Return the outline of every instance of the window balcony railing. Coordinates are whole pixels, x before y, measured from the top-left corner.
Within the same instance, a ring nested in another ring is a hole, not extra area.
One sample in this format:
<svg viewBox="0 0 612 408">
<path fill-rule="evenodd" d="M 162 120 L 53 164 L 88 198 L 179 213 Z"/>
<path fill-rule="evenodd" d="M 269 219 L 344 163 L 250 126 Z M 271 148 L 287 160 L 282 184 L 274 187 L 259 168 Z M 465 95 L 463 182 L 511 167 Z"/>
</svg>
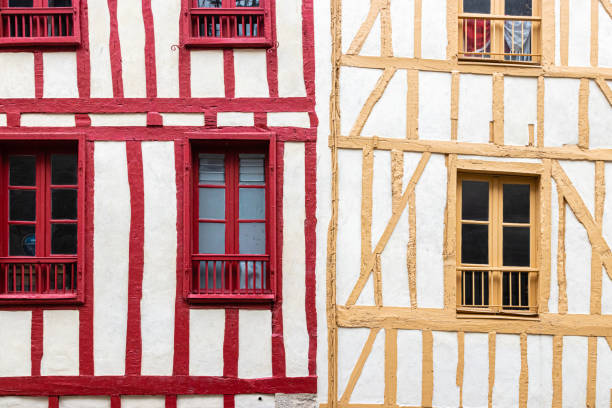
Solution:
<svg viewBox="0 0 612 408">
<path fill-rule="evenodd" d="M 275 276 L 270 264 L 270 255 L 194 255 L 192 259 L 193 267 L 189 299 L 195 301 L 224 301 L 229 300 L 242 301 L 251 301 L 255 300 L 266 301 L 274 301 Z"/>
<path fill-rule="evenodd" d="M 486 62 L 536 64 L 541 64 L 540 41 L 541 17 L 523 16 L 500 16 L 484 14 L 461 14 L 459 18 L 459 30 L 460 36 L 459 43 L 459 58 L 463 60 L 473 60 Z"/>
<path fill-rule="evenodd" d="M 63 45 L 78 44 L 80 40 L 80 34 L 76 10 L 70 7 L 32 8 L 13 8 L 0 8 L 0 45 L 30 45 L 34 44 Z"/>
<path fill-rule="evenodd" d="M 16 299 L 75 298 L 78 286 L 77 258 L 73 257 L 58 258 L 60 257 L 46 258 L 30 257 L 18 258 L 13 257 L 9 258 L 0 258 L 0 299 L 5 300 Z"/>
</svg>

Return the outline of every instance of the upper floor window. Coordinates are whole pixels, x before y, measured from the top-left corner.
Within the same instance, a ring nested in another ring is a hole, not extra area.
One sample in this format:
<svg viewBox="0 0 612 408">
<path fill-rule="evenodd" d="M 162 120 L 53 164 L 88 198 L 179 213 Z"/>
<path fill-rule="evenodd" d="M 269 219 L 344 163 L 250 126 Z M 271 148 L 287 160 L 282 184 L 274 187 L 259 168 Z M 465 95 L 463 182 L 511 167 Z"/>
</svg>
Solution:
<svg viewBox="0 0 612 408">
<path fill-rule="evenodd" d="M 0 45 L 72 45 L 80 43 L 80 33 L 77 2 L 73 5 L 73 0 L 0 0 Z"/>
<path fill-rule="evenodd" d="M 191 4 L 188 15 L 188 22 L 185 26 L 184 36 L 183 40 L 186 45 L 216 47 L 226 46 L 239 47 L 271 47 L 271 21 L 268 0 L 189 0 Z"/>
<path fill-rule="evenodd" d="M 541 23 L 540 0 L 460 0 L 459 29 L 459 59 L 480 60 L 489 62 L 532 63 L 537 64 L 541 63 Z"/>
</svg>

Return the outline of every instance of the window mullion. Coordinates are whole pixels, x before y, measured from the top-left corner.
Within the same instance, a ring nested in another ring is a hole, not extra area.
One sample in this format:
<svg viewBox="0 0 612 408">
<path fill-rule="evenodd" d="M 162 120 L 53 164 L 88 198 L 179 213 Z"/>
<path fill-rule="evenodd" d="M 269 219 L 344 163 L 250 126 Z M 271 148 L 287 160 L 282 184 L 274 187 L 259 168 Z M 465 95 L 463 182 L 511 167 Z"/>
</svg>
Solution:
<svg viewBox="0 0 612 408">
<path fill-rule="evenodd" d="M 46 242 L 47 238 L 46 231 L 47 215 L 46 208 L 47 204 L 45 199 L 46 195 L 46 189 L 45 168 L 46 162 L 44 153 L 38 153 L 36 156 L 36 210 L 35 233 L 35 256 L 39 257 L 43 257 L 47 255 L 46 248 Z"/>
</svg>

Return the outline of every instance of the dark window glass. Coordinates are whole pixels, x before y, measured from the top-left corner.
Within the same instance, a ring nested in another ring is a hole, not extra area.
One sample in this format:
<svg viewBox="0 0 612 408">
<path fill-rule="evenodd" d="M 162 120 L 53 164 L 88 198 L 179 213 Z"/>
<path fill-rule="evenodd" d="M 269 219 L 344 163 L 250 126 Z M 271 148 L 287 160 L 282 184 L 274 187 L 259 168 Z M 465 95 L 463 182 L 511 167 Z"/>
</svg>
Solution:
<svg viewBox="0 0 612 408">
<path fill-rule="evenodd" d="M 236 0 L 236 6 L 239 7 L 259 7 L 260 1 L 258 0 Z"/>
<path fill-rule="evenodd" d="M 36 221 L 36 192 L 31 190 L 11 190 L 9 193 L 9 219 L 12 221 Z"/>
<path fill-rule="evenodd" d="M 222 5 L 222 0 L 198 0 L 198 6 L 201 7 L 209 7 L 220 8 Z"/>
<path fill-rule="evenodd" d="M 77 220 L 77 190 L 73 189 L 53 189 L 51 194 L 52 215 L 52 219 L 59 220 L 65 219 L 70 220 Z"/>
<path fill-rule="evenodd" d="M 33 0 L 9 0 L 9 7 L 33 7 Z"/>
<path fill-rule="evenodd" d="M 515 16 L 532 16 L 532 0 L 505 0 L 505 14 Z"/>
<path fill-rule="evenodd" d="M 463 11 L 466 13 L 477 13 L 490 14 L 491 10 L 491 0 L 463 0 Z"/>
<path fill-rule="evenodd" d="M 464 271 L 464 299 L 463 304 L 467 306 L 487 306 L 489 303 L 489 292 L 488 271 Z"/>
<path fill-rule="evenodd" d="M 530 223 L 530 185 L 526 184 L 503 184 L 503 221 L 510 223 Z"/>
<path fill-rule="evenodd" d="M 516 309 L 523 309 L 529 306 L 528 303 L 528 272 L 503 272 L 502 283 L 502 304 L 505 308 Z"/>
<path fill-rule="evenodd" d="M 470 271 L 465 271 L 464 274 L 463 284 L 464 286 L 464 305 L 474 305 L 474 296 L 473 292 L 474 282 L 474 272 Z"/>
<path fill-rule="evenodd" d="M 511 305 L 510 304 L 511 295 L 510 282 L 510 272 L 503 272 L 502 275 L 502 305 L 507 306 Z"/>
<path fill-rule="evenodd" d="M 72 5 L 72 1 L 70 0 L 48 0 L 49 7 L 71 7 Z"/>
<path fill-rule="evenodd" d="M 462 182 L 462 219 L 467 220 L 487 221 L 489 218 L 489 183 L 481 181 L 468 181 L 466 180 Z"/>
<path fill-rule="evenodd" d="M 65 154 L 51 155 L 51 183 L 54 185 L 77 185 L 77 155 Z"/>
<path fill-rule="evenodd" d="M 529 287 L 528 284 L 529 274 L 526 272 L 520 272 L 521 280 L 521 284 L 520 288 L 521 304 L 525 306 L 529 305 L 528 295 L 529 295 L 528 291 Z"/>
<path fill-rule="evenodd" d="M 530 227 L 503 227 L 503 266 L 530 266 Z"/>
<path fill-rule="evenodd" d="M 12 186 L 36 186 L 36 156 L 10 156 L 9 159 L 9 184 Z"/>
<path fill-rule="evenodd" d="M 488 264 L 488 225 L 462 224 L 462 242 L 461 255 L 462 263 L 467 264 Z"/>
<path fill-rule="evenodd" d="M 35 250 L 36 246 L 35 225 L 9 225 L 9 256 L 35 256 L 36 252 Z"/>
<path fill-rule="evenodd" d="M 77 224 L 52 224 L 51 229 L 51 254 L 73 255 L 77 253 Z"/>
</svg>

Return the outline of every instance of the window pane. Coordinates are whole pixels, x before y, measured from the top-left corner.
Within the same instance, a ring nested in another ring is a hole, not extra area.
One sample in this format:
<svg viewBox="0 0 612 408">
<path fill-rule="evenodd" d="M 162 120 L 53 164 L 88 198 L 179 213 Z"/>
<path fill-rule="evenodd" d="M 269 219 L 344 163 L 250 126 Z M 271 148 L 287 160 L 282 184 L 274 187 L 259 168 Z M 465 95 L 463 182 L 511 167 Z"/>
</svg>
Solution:
<svg viewBox="0 0 612 408">
<path fill-rule="evenodd" d="M 51 253 L 54 254 L 73 255 L 77 253 L 77 224 L 52 224 L 51 229 Z"/>
<path fill-rule="evenodd" d="M 9 219 L 13 221 L 35 221 L 36 217 L 36 192 L 31 190 L 11 190 L 9 193 Z"/>
<path fill-rule="evenodd" d="M 503 266 L 530 266 L 530 227 L 503 227 Z"/>
<path fill-rule="evenodd" d="M 240 188 L 239 213 L 239 218 L 245 220 L 260 220 L 265 219 L 265 189 L 261 188 Z"/>
<path fill-rule="evenodd" d="M 530 185 L 526 184 L 503 184 L 503 216 L 504 222 L 517 223 L 530 223 Z"/>
<path fill-rule="evenodd" d="M 462 263 L 467 264 L 488 264 L 488 226 L 486 225 L 462 224 L 462 242 L 461 255 Z"/>
<path fill-rule="evenodd" d="M 532 16 L 532 0 L 505 0 L 505 14 L 515 16 Z"/>
<path fill-rule="evenodd" d="M 256 185 L 265 184 L 265 176 L 264 172 L 265 162 L 265 154 L 240 154 L 240 184 L 249 185 Z"/>
<path fill-rule="evenodd" d="M 35 232 L 35 225 L 9 225 L 9 256 L 35 256 L 36 239 Z"/>
<path fill-rule="evenodd" d="M 259 7 L 260 1 L 258 0 L 236 0 L 236 6 L 239 7 Z"/>
<path fill-rule="evenodd" d="M 62 219 L 77 220 L 77 189 L 53 189 L 51 195 L 52 215 L 52 219 L 58 220 Z"/>
<path fill-rule="evenodd" d="M 198 0 L 198 6 L 201 7 L 211 7 L 220 8 L 222 5 L 222 0 Z"/>
<path fill-rule="evenodd" d="M 225 182 L 225 156 L 222 154 L 199 154 L 199 176 L 200 184 L 204 184 L 223 185 Z"/>
<path fill-rule="evenodd" d="M 466 13 L 483 13 L 490 14 L 491 6 L 491 0 L 463 0 L 463 11 Z"/>
<path fill-rule="evenodd" d="M 36 186 L 36 156 L 10 156 L 9 161 L 10 172 L 9 181 L 10 185 L 15 186 Z"/>
<path fill-rule="evenodd" d="M 9 0 L 9 7 L 33 7 L 33 0 Z"/>
<path fill-rule="evenodd" d="M 49 7 L 72 7 L 71 0 L 48 0 Z"/>
<path fill-rule="evenodd" d="M 206 219 L 225 220 L 225 188 L 199 188 L 199 219 Z"/>
<path fill-rule="evenodd" d="M 462 219 L 467 220 L 472 220 L 487 221 L 489 218 L 489 182 L 473 181 L 468 181 L 466 180 L 462 182 Z"/>
<path fill-rule="evenodd" d="M 199 223 L 199 254 L 225 254 L 225 223 Z"/>
<path fill-rule="evenodd" d="M 521 301 L 521 305 L 526 306 L 528 306 L 529 302 L 528 297 L 529 288 L 528 281 L 529 277 L 529 273 L 525 272 L 520 272 L 521 283 L 520 290 Z"/>
<path fill-rule="evenodd" d="M 75 185 L 78 183 L 77 178 L 77 155 L 73 154 L 57 154 L 51 156 L 51 170 L 52 168 L 51 183 L 54 185 Z"/>
<path fill-rule="evenodd" d="M 266 246 L 265 223 L 240 223 L 239 230 L 239 236 L 240 254 L 265 254 Z"/>
</svg>

